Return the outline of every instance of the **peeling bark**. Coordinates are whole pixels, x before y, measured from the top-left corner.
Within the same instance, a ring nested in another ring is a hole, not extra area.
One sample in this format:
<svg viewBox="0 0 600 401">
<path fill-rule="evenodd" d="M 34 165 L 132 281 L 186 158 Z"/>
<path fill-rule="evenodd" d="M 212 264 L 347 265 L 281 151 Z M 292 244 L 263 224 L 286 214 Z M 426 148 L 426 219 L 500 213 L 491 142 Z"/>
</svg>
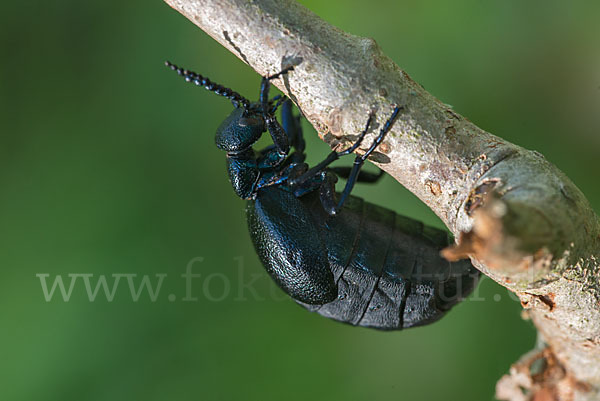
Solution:
<svg viewBox="0 0 600 401">
<path fill-rule="evenodd" d="M 583 195 L 567 177 L 537 152 L 526 150 L 482 130 L 428 93 L 383 53 L 373 39 L 350 35 L 332 26 L 292 0 L 164 0 L 262 75 L 273 74 L 289 64 L 299 64 L 291 74 L 273 82 L 295 102 L 324 140 L 332 146 L 352 141 L 364 126 L 369 111 L 375 107 L 379 126 L 386 120 L 394 105 L 404 106 L 404 110 L 376 154 L 370 159 L 415 194 L 435 212 L 459 240 L 458 247 L 446 251 L 446 257 L 470 257 L 480 270 L 518 295 L 545 343 L 543 353 L 534 355 L 543 362 L 539 371 L 533 371 L 527 355 L 498 384 L 497 397 L 508 400 L 595 400 L 600 398 L 600 292 L 599 277 L 600 221 Z M 362 143 L 368 147 L 376 130 Z"/>
</svg>

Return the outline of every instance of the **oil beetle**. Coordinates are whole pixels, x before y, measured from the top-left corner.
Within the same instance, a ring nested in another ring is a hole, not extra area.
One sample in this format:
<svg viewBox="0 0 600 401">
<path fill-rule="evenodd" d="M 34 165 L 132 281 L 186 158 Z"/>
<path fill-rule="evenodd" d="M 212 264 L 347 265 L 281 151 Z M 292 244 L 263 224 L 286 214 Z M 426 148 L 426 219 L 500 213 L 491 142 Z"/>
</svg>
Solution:
<svg viewBox="0 0 600 401">
<path fill-rule="evenodd" d="M 269 98 L 270 81 L 292 71 L 292 66 L 274 75 L 262 78 L 259 101 L 253 103 L 232 90 L 214 83 L 198 74 L 178 67 L 167 61 L 166 65 L 189 81 L 230 99 L 235 108 L 216 131 L 216 147 L 227 152 L 227 171 L 236 194 L 247 201 L 246 213 L 249 231 L 257 253 L 267 271 L 278 285 L 299 304 L 326 317 L 354 325 L 387 330 L 400 329 L 433 323 L 472 291 L 480 274 L 467 260 L 450 263 L 439 255 L 440 250 L 452 243 L 448 233 L 350 195 L 355 182 L 375 182 L 383 175 L 359 171 L 364 162 L 382 141 L 404 108 L 396 107 L 367 151 L 356 157 L 352 168 L 333 168 L 328 166 L 334 161 L 353 152 L 359 147 L 374 121 L 374 111 L 369 115 L 365 127 L 354 144 L 343 151 L 332 151 L 324 161 L 309 169 L 305 161 L 305 146 L 299 116 L 292 114 L 292 102 L 282 97 Z M 252 146 L 266 130 L 271 136 L 274 144 L 256 152 Z M 338 176 L 348 179 L 339 198 L 334 187 Z M 274 114 L 281 105 L 281 126 Z"/>
</svg>

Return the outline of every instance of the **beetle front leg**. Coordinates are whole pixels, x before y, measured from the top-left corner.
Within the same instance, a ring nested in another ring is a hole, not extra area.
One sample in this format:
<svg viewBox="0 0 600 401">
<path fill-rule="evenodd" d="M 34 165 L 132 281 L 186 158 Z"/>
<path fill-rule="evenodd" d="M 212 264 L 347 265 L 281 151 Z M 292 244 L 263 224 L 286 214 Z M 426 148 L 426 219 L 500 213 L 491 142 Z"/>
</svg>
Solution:
<svg viewBox="0 0 600 401">
<path fill-rule="evenodd" d="M 290 148 L 288 137 L 286 133 L 279 123 L 273 115 L 267 114 L 264 118 L 266 127 L 268 131 L 272 138 L 274 144 L 283 158 L 288 155 Z"/>
<path fill-rule="evenodd" d="M 305 147 L 305 142 L 301 125 L 300 115 L 294 115 L 292 112 L 292 101 L 287 98 L 283 104 L 281 113 L 282 119 L 282 126 L 288 136 L 290 144 L 295 148 L 296 152 L 300 153 L 304 155 Z"/>
<path fill-rule="evenodd" d="M 259 169 L 271 169 L 276 167 L 280 165 L 285 159 L 288 155 L 281 154 L 278 150 L 275 145 L 272 145 L 262 151 L 257 159 Z"/>
<path fill-rule="evenodd" d="M 263 117 L 267 129 L 272 138 L 275 145 L 282 155 L 288 155 L 290 146 L 288 136 L 274 116 L 269 105 L 269 99 L 270 81 L 279 77 L 293 70 L 295 66 L 291 66 L 284 69 L 278 73 L 267 77 L 263 77 L 261 84 L 260 95 L 260 100 Z"/>
</svg>

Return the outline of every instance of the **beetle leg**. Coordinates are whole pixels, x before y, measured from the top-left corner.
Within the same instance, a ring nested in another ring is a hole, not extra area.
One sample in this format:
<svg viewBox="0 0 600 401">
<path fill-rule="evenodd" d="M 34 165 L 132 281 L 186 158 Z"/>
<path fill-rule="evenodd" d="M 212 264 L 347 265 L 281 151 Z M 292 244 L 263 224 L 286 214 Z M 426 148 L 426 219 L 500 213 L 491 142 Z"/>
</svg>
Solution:
<svg viewBox="0 0 600 401">
<path fill-rule="evenodd" d="M 294 147 L 298 153 L 304 154 L 305 146 L 305 142 L 303 136 L 300 119 L 300 115 L 293 115 L 292 110 L 292 104 L 291 100 L 288 99 L 283 103 L 281 115 L 282 115 L 282 126 L 286 133 L 287 133 L 290 145 Z"/>
<path fill-rule="evenodd" d="M 273 99 L 272 98 L 270 103 L 275 102 L 273 106 L 271 106 L 271 108 L 269 112 L 270 114 L 274 114 L 281 105 L 283 103 L 287 100 L 287 98 L 280 95 L 276 95 Z"/>
<path fill-rule="evenodd" d="M 285 159 L 287 155 L 279 153 L 278 149 L 273 145 L 271 145 L 264 149 L 259 152 L 259 156 L 257 159 L 259 169 L 271 169 L 281 164 Z"/>
<path fill-rule="evenodd" d="M 313 177 L 309 180 L 305 181 L 300 185 L 293 188 L 293 192 L 296 197 L 300 197 L 321 188 L 323 186 L 326 179 L 326 173 L 324 170 L 321 174 Z"/>
<path fill-rule="evenodd" d="M 335 184 L 337 183 L 338 177 L 333 169 L 327 169 L 321 173 L 321 178 L 322 181 L 319 187 L 320 200 L 324 209 L 328 214 L 333 216 L 337 214 L 343 204 L 342 197 L 340 201 L 336 200 Z M 368 173 L 367 180 L 376 180 L 384 174 L 376 174 Z M 361 180 L 361 178 L 365 172 L 360 172 L 356 181 Z M 380 173 L 383 173 L 382 169 Z"/>
<path fill-rule="evenodd" d="M 266 127 L 268 131 L 272 138 L 273 142 L 277 148 L 280 154 L 285 157 L 289 152 L 290 147 L 288 138 L 286 133 L 279 123 L 276 118 L 272 115 L 267 114 L 264 118 Z"/>
<path fill-rule="evenodd" d="M 335 196 L 335 184 L 338 180 L 337 175 L 330 171 L 323 172 L 324 178 L 322 183 L 319 189 L 319 193 L 322 206 L 329 215 L 335 215 L 337 211 L 337 204 Z"/>
<path fill-rule="evenodd" d="M 378 173 L 373 173 L 361 170 L 357 178 L 356 182 L 369 183 L 376 183 L 385 175 L 383 170 L 380 169 Z M 351 167 L 330 167 L 330 170 L 340 177 L 346 179 L 350 176 L 351 171 Z"/>
<path fill-rule="evenodd" d="M 355 185 L 360 170 L 365 161 L 383 140 L 395 121 L 402 107 L 396 106 L 392 114 L 386 122 L 380 132 L 366 152 L 362 155 L 357 155 L 345 186 L 337 206 L 335 212 L 339 211 Z"/>
<path fill-rule="evenodd" d="M 363 140 L 372 122 L 375 114 L 371 112 L 368 119 L 364 130 L 362 131 L 357 140 L 353 145 L 346 149 L 340 152 L 333 151 L 321 162 L 300 176 L 296 178 L 289 181 L 289 185 L 293 186 L 300 185 L 305 181 L 310 179 L 321 172 L 329 165 L 340 158 L 342 156 L 347 155 L 351 153 L 359 147 Z"/>
<path fill-rule="evenodd" d="M 350 154 L 359 147 L 367 133 L 374 118 L 374 112 L 371 112 L 368 119 L 365 127 L 354 144 L 341 152 L 333 151 L 321 162 L 298 177 L 289 181 L 290 186 L 301 185 L 305 181 L 318 174 L 324 170 L 328 166 L 342 156 Z"/>
<path fill-rule="evenodd" d="M 294 65 L 284 69 L 278 73 L 267 77 L 262 78 L 260 93 L 260 100 L 262 111 L 264 121 L 268 131 L 272 138 L 274 143 L 281 154 L 286 156 L 289 152 L 289 141 L 286 133 L 274 116 L 271 110 L 268 99 L 270 87 L 270 81 L 283 75 L 294 69 Z"/>
</svg>

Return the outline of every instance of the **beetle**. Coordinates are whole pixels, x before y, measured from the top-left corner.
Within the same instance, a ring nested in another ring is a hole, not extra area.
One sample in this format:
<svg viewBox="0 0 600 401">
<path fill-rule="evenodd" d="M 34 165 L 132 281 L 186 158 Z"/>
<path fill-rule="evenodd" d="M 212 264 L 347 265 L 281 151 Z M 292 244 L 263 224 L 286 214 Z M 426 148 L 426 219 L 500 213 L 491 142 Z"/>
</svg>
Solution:
<svg viewBox="0 0 600 401">
<path fill-rule="evenodd" d="M 448 233 L 350 195 L 356 182 L 376 183 L 383 175 L 361 171 L 361 167 L 382 141 L 405 108 L 397 105 L 364 154 L 356 156 L 352 168 L 329 167 L 331 163 L 359 148 L 373 124 L 375 112 L 369 114 L 364 129 L 352 145 L 341 151 L 334 150 L 321 162 L 310 169 L 305 162 L 305 144 L 300 123 L 300 115 L 293 115 L 291 101 L 282 97 L 269 98 L 270 82 L 292 71 L 293 65 L 275 74 L 262 78 L 258 102 L 251 102 L 236 92 L 217 84 L 198 74 L 167 62 L 166 65 L 187 80 L 232 100 L 234 110 L 217 129 L 215 140 L 217 147 L 226 152 L 228 174 L 235 193 L 247 202 L 246 213 L 249 232 L 259 259 L 278 286 L 299 304 L 326 317 L 353 325 L 386 330 L 401 329 L 428 324 L 437 320 L 475 288 L 480 272 L 467 260 L 449 262 L 440 256 L 440 250 L 453 242 Z M 259 151 L 252 148 L 264 132 L 269 132 L 274 143 Z M 342 194 L 336 193 L 334 186 L 339 176 L 347 180 Z M 281 125 L 275 117 L 275 112 L 281 106 Z"/>
</svg>

